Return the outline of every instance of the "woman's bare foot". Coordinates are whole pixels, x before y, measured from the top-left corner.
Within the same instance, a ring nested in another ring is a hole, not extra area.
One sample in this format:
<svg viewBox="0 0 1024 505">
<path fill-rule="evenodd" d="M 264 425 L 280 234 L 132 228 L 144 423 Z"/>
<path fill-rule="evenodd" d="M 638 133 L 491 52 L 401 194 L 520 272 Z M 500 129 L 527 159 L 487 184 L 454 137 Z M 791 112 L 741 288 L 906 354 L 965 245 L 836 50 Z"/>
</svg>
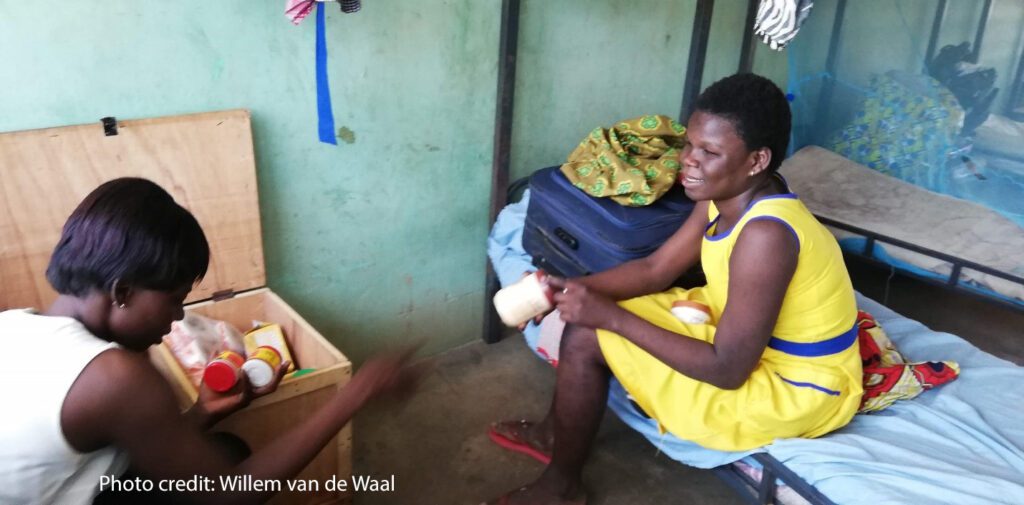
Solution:
<svg viewBox="0 0 1024 505">
<path fill-rule="evenodd" d="M 549 422 L 534 423 L 524 420 L 517 421 L 504 421 L 493 423 L 489 430 L 489 437 L 497 444 L 507 449 L 529 455 L 541 462 L 546 464 L 550 462 L 554 438 L 553 430 Z"/>
</svg>

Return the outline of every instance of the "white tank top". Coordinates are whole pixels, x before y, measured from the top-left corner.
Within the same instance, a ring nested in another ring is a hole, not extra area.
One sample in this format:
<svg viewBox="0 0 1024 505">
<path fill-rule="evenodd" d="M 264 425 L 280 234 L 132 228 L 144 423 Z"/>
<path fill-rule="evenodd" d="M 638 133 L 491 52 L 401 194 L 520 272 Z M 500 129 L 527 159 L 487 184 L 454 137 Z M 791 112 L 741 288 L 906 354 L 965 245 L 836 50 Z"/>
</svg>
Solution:
<svg viewBox="0 0 1024 505">
<path fill-rule="evenodd" d="M 125 469 L 127 461 L 121 452 L 111 447 L 88 453 L 77 452 L 66 441 L 60 423 L 60 413 L 69 389 L 85 367 L 100 353 L 120 346 L 95 337 L 77 320 L 65 317 L 41 316 L 30 310 L 9 310 L 0 313 L 0 344 L 5 356 L 5 362 L 0 368 L 0 400 L 4 413 L 0 422 L 0 504 L 90 504 L 97 493 L 100 475 L 120 475 Z"/>
</svg>

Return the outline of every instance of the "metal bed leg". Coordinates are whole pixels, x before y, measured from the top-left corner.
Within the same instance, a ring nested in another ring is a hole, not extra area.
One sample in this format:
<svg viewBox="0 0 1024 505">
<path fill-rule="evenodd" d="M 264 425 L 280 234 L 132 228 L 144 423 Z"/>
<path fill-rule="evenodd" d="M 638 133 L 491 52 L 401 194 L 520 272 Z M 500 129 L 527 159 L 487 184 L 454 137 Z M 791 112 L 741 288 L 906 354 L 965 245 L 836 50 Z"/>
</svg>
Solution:
<svg viewBox="0 0 1024 505">
<path fill-rule="evenodd" d="M 713 12 L 714 0 L 698 0 L 696 5 L 686 75 L 684 79 L 684 90 L 679 119 L 681 123 L 685 124 L 691 112 L 694 104 L 700 92 Z"/>
<path fill-rule="evenodd" d="M 492 173 L 490 203 L 489 225 L 493 225 L 498 214 L 505 205 L 509 179 L 509 170 L 511 143 L 511 135 L 519 21 L 520 0 L 503 0 L 499 49 L 499 59 Z M 499 282 L 488 260 L 485 281 L 485 309 L 483 327 L 483 340 L 488 343 L 495 343 L 501 339 L 502 325 L 490 301 L 498 289 Z"/>
<path fill-rule="evenodd" d="M 776 482 L 776 476 L 774 471 L 770 467 L 766 466 L 762 468 L 762 474 L 760 482 L 758 486 L 758 500 L 760 504 L 769 505 L 775 502 Z"/>
<path fill-rule="evenodd" d="M 756 20 L 756 16 L 759 4 L 759 0 L 748 0 L 748 6 L 743 34 L 740 59 L 738 67 L 738 73 L 747 73 L 752 72 L 754 56 L 757 40 L 754 36 L 754 32 L 753 27 Z"/>
</svg>

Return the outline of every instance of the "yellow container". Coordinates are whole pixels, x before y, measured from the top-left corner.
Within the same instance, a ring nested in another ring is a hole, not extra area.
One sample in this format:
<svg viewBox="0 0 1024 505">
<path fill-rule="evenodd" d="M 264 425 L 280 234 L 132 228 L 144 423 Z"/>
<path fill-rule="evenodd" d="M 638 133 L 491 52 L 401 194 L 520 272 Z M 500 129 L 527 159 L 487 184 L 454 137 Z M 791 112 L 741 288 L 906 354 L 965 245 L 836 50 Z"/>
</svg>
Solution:
<svg viewBox="0 0 1024 505">
<path fill-rule="evenodd" d="M 294 372 L 296 366 L 289 350 L 285 336 L 280 325 L 276 324 L 267 323 L 259 326 L 246 333 L 243 338 L 245 349 L 247 354 L 252 355 L 260 347 L 268 346 L 273 348 L 280 354 L 281 360 L 290 362 L 288 370 L 288 373 Z"/>
</svg>

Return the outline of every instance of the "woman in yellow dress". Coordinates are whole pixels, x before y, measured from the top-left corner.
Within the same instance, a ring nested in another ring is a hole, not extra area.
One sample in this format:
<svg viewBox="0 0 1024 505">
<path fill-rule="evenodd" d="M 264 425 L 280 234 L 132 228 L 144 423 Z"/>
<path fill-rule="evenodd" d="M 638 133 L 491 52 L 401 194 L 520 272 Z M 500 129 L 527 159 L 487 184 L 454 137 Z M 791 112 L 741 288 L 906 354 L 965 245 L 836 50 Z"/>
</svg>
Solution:
<svg viewBox="0 0 1024 505">
<path fill-rule="evenodd" d="M 652 255 L 594 275 L 572 280 L 554 279 L 556 305 L 567 324 L 562 340 L 554 398 L 548 416 L 541 422 L 512 421 L 494 424 L 491 433 L 509 447 L 551 462 L 533 484 L 502 497 L 497 503 L 516 504 L 585 503 L 580 474 L 606 405 L 609 379 L 613 374 L 641 407 L 663 430 L 711 449 L 740 451 L 768 444 L 777 438 L 821 436 L 848 423 L 856 411 L 862 394 L 854 292 L 837 243 L 776 174 L 788 146 L 791 116 L 786 97 L 770 80 L 751 74 L 738 74 L 718 81 L 702 93 L 688 122 L 687 145 L 680 155 L 680 182 L 697 207 L 681 228 Z M 672 303 L 681 300 L 695 301 L 710 307 L 711 320 L 702 324 L 685 323 L 671 314 Z M 670 287 L 672 282 L 700 260 L 708 285 L 690 290 Z"/>
</svg>

